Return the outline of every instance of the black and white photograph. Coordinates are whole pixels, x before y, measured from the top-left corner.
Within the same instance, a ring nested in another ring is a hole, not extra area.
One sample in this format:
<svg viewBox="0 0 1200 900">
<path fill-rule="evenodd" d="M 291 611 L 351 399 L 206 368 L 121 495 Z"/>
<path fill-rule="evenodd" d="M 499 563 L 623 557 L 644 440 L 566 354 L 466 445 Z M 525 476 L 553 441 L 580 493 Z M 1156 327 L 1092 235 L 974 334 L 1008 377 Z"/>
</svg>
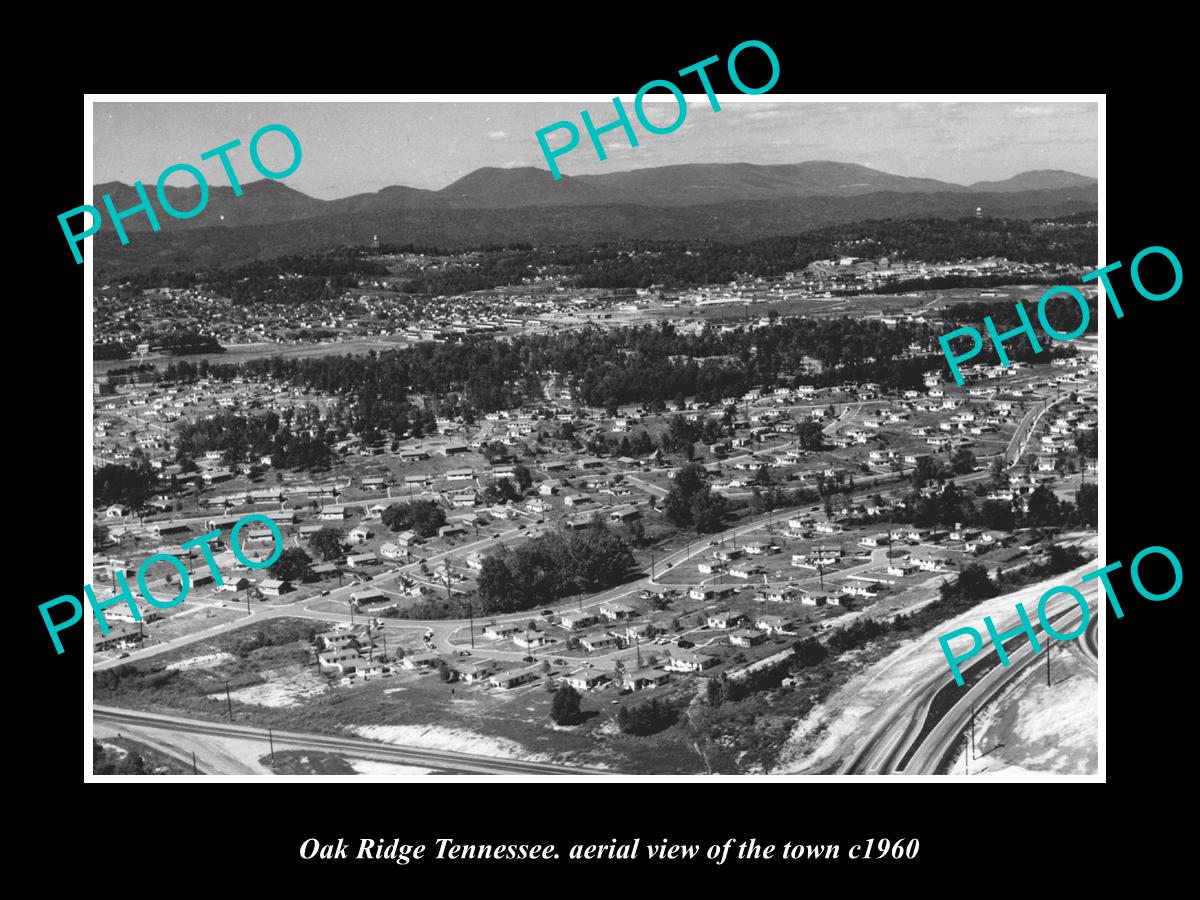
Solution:
<svg viewBox="0 0 1200 900">
<path fill-rule="evenodd" d="M 1102 587 L 1100 347 L 1103 173 L 1102 96 L 874 99 L 703 90 L 680 77 L 682 95 L 454 97 L 205 100 L 92 97 L 88 207 L 62 218 L 62 255 L 90 279 L 91 594 L 44 609 L 47 642 L 89 647 L 89 780 L 163 776 L 248 779 L 357 776 L 364 781 L 493 776 L 505 779 L 751 776 L 770 779 L 1102 779 L 1100 622 L 1108 604 Z M 1172 268 L 1162 255 L 1141 264 L 1147 290 L 1167 292 Z"/>
</svg>

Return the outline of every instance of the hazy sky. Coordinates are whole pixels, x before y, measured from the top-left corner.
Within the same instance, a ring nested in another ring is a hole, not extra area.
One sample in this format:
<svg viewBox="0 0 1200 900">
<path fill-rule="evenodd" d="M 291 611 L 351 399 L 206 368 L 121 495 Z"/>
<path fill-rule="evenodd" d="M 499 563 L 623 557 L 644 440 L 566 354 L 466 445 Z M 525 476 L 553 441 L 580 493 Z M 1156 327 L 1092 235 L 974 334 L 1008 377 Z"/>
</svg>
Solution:
<svg viewBox="0 0 1200 900">
<path fill-rule="evenodd" d="M 1063 169 L 1095 177 L 1097 173 L 1098 125 L 1096 104 L 1031 101 L 1011 103 L 923 103 L 790 102 L 768 94 L 757 98 L 720 95 L 721 111 L 713 112 L 704 94 L 690 97 L 685 123 L 671 135 L 650 135 L 636 122 L 631 96 L 621 95 L 638 135 L 639 147 L 630 149 L 620 129 L 602 136 L 609 159 L 598 161 L 580 121 L 579 110 L 587 108 L 598 127 L 614 119 L 612 101 L 536 102 L 430 102 L 224 103 L 146 102 L 94 104 L 94 182 L 152 183 L 167 165 L 188 161 L 202 170 L 211 184 L 229 184 L 218 159 L 199 160 L 201 153 L 239 137 L 243 144 L 230 155 L 242 182 L 260 179 L 248 156 L 249 137 L 262 125 L 280 122 L 295 131 L 303 147 L 303 163 L 283 183 L 322 200 L 373 191 L 395 184 L 437 189 L 480 167 L 547 166 L 533 133 L 564 118 L 575 123 L 581 134 L 580 146 L 557 160 L 564 175 L 599 173 L 672 164 L 711 162 L 785 163 L 819 160 L 860 163 L 893 174 L 928 177 L 961 184 L 1006 178 L 1030 169 Z M 261 142 L 263 162 L 278 171 L 291 160 L 285 137 L 272 133 Z M 645 105 L 650 120 L 661 127 L 671 123 L 678 110 L 673 97 L 659 90 L 662 100 Z M 194 180 L 177 173 L 169 183 L 188 187 Z M 549 136 L 552 148 L 567 138 L 564 131 Z"/>
</svg>

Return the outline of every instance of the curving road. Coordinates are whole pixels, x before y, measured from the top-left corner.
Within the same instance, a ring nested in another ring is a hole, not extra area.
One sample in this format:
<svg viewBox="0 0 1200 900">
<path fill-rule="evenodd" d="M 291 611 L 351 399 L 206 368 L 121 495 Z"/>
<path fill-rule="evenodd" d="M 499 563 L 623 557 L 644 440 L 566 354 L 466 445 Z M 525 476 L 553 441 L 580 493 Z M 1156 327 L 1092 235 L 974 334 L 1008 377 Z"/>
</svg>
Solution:
<svg viewBox="0 0 1200 900">
<path fill-rule="evenodd" d="M 1019 636 L 1017 649 L 1009 649 L 1010 666 L 1001 666 L 990 643 L 971 662 L 993 666 L 988 673 L 977 681 L 959 689 L 962 695 L 930 731 L 920 736 L 938 692 L 955 683 L 936 638 L 964 624 L 982 630 L 983 611 L 979 608 L 943 624 L 906 649 L 894 654 L 880 666 L 863 688 L 878 680 L 887 678 L 891 671 L 927 659 L 929 663 L 895 699 L 887 699 L 877 722 L 838 770 L 845 774 L 931 774 L 967 726 L 972 705 L 977 713 L 1030 665 L 1044 660 L 1045 639 L 1036 614 L 1030 615 L 1043 645 L 1043 653 L 1034 654 L 1027 639 Z M 1029 612 L 1035 609 L 1038 599 L 1051 585 L 1078 584 L 1079 575 L 1095 569 L 1096 562 L 987 602 L 998 630 L 1004 632 L 1018 625 L 1012 604 L 1020 601 Z M 1082 614 L 1077 604 L 1062 610 L 1057 604 L 1050 618 L 1058 631 L 1068 633 L 1076 627 Z M 1082 591 L 1088 596 L 1093 625 L 1098 619 L 1094 581 Z M 1082 643 L 1086 636 L 1069 643 Z M 857 728 L 851 740 L 862 733 Z"/>
</svg>

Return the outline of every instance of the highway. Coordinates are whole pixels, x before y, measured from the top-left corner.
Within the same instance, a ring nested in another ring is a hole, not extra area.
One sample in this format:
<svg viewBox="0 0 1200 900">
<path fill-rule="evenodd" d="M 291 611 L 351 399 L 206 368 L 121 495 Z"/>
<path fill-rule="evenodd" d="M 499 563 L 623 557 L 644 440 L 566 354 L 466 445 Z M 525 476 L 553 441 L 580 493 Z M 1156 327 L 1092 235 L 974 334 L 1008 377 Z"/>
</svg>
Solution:
<svg viewBox="0 0 1200 900">
<path fill-rule="evenodd" d="M 873 706 L 839 747 L 807 762 L 798 773 L 827 770 L 828 757 L 840 753 L 840 774 L 931 774 L 967 726 L 972 705 L 977 713 L 1030 665 L 1045 661 L 1045 651 L 1035 655 L 1026 637 L 1018 638 L 1018 648 L 1009 652 L 1011 665 L 1002 667 L 990 642 L 971 662 L 995 666 L 974 684 L 963 685 L 956 703 L 926 735 L 917 742 L 938 692 L 955 682 L 936 638 L 959 627 L 970 626 L 984 633 L 982 618 L 991 614 L 999 631 L 1008 631 L 1018 624 L 1013 605 L 1020 601 L 1028 611 L 1044 648 L 1045 642 L 1035 610 L 1039 597 L 1053 585 L 1079 585 L 1079 576 L 1096 568 L 1096 562 L 986 602 L 934 629 L 915 642 L 893 654 L 870 671 L 870 678 L 858 688 L 859 702 Z M 1052 606 L 1051 620 L 1058 631 L 1068 633 L 1077 626 L 1081 613 L 1077 605 L 1063 606 L 1065 599 L 1059 596 Z M 1094 581 L 1082 591 L 1089 599 L 1093 626 L 1097 619 Z M 1087 635 L 1069 643 L 1082 643 Z"/>
<path fill-rule="evenodd" d="M 612 773 L 600 769 L 578 768 L 550 763 L 516 760 L 440 750 L 385 744 L 363 739 L 274 731 L 270 735 L 263 729 L 239 725 L 219 723 L 99 706 L 93 708 L 94 721 L 110 725 L 149 731 L 200 735 L 216 738 L 229 738 L 260 743 L 266 756 L 272 740 L 276 749 L 321 750 L 363 759 L 430 768 L 461 774 L 510 775 L 607 775 Z"/>
</svg>

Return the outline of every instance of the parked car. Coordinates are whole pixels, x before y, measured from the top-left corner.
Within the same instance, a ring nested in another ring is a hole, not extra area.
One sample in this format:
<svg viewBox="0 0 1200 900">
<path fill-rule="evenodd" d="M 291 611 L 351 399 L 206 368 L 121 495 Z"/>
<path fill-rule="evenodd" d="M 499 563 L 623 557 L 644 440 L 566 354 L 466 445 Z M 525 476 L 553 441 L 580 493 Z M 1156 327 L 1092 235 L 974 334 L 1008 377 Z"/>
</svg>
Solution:
<svg viewBox="0 0 1200 900">
<path fill-rule="evenodd" d="M 554 665 L 561 666 L 565 666 L 569 665 L 568 661 L 562 658 L 554 660 Z"/>
<path fill-rule="evenodd" d="M 470 654 L 472 653 L 468 650 L 460 650 L 458 655 L 462 656 L 463 657 L 472 655 Z"/>
</svg>

